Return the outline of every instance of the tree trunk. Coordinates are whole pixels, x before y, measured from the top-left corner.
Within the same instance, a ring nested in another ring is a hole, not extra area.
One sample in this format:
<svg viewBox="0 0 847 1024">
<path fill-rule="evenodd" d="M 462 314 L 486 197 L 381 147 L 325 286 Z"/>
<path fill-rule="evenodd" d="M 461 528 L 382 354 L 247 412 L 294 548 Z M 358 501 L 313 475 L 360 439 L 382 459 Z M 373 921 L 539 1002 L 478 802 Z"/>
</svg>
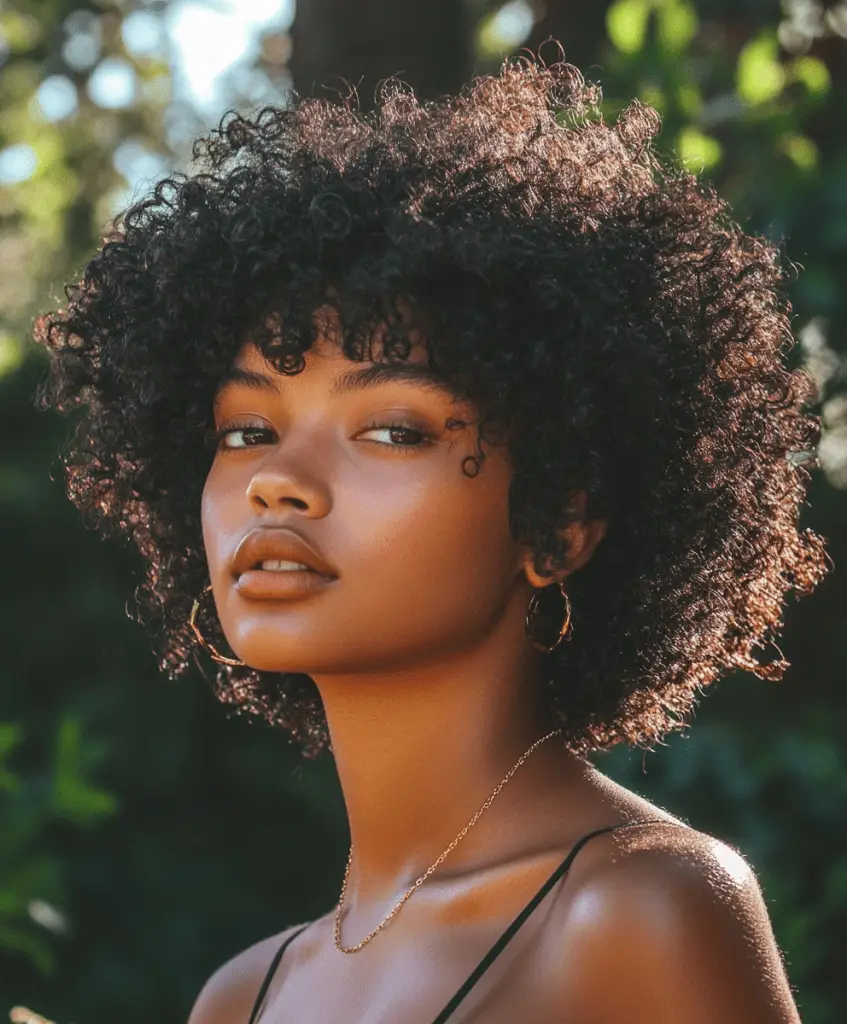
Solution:
<svg viewBox="0 0 847 1024">
<path fill-rule="evenodd" d="M 471 28 L 461 0 L 298 0 L 292 32 L 292 56 L 290 64 L 295 90 L 302 96 L 313 95 L 326 96 L 337 90 L 344 94 L 349 90 L 342 78 L 357 90 L 361 110 L 373 108 L 376 85 L 382 80 L 395 75 L 412 86 L 420 99 L 429 99 L 458 90 L 471 72 Z"/>
</svg>

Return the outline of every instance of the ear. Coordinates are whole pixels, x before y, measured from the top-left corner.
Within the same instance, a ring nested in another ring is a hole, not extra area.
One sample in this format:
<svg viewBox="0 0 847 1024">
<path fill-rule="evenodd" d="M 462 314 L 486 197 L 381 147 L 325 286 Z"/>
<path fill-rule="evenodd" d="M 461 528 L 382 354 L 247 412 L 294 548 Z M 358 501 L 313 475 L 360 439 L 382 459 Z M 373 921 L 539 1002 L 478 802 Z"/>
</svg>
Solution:
<svg viewBox="0 0 847 1024">
<path fill-rule="evenodd" d="M 585 518 L 587 496 L 585 491 L 578 491 L 574 499 L 577 515 L 577 519 L 566 527 L 559 536 L 568 539 L 569 551 L 566 565 L 547 577 L 540 576 L 533 568 L 533 551 L 523 548 L 523 568 L 527 578 L 533 587 L 544 587 L 552 583 L 561 583 L 569 575 L 582 568 L 590 559 L 594 551 L 604 536 L 608 525 L 606 520 Z"/>
</svg>

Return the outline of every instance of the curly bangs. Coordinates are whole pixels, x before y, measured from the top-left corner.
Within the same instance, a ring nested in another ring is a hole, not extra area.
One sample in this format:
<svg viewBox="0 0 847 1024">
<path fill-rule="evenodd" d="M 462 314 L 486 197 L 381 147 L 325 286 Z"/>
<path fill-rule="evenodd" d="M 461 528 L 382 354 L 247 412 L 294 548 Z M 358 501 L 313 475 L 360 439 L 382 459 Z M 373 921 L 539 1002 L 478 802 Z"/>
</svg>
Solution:
<svg viewBox="0 0 847 1024">
<path fill-rule="evenodd" d="M 209 582 L 200 522 L 201 493 L 214 456 L 212 402 L 219 383 L 248 337 L 281 373 L 299 373 L 317 333 L 315 313 L 329 301 L 339 313 L 345 357 L 373 358 L 368 339 L 385 327 L 383 358 L 408 357 L 409 323 L 396 312 L 401 299 L 425 315 L 428 358 L 480 411 L 479 437 L 507 442 L 514 471 L 508 503 L 512 535 L 535 552 L 537 570 L 556 568 L 568 552 L 560 533 L 575 514 L 574 494 L 587 493 L 586 515 L 608 520 L 607 533 L 587 565 L 567 579 L 574 638 L 543 658 L 548 714 L 574 752 L 582 754 L 621 743 L 648 748 L 685 721 L 703 687 L 733 668 L 778 681 L 789 665 L 784 658 L 765 665 L 753 657 L 780 630 L 786 593 L 809 594 L 828 570 L 823 538 L 797 526 L 821 425 L 803 406 L 819 397 L 809 374 L 783 366 L 783 350 L 793 346 L 778 249 L 741 231 L 713 189 L 653 153 L 660 117 L 637 100 L 611 125 L 599 115 L 599 93 L 573 66 L 520 59 L 468 84 L 459 95 L 422 103 L 396 79 L 384 83 L 376 110 L 365 115 L 348 102 L 294 97 L 286 108 L 264 106 L 252 119 L 228 110 L 217 129 L 194 144 L 195 174 L 172 174 L 113 221 L 103 245 L 65 292 L 67 305 L 36 320 L 34 336 L 50 353 L 48 376 L 38 385 L 36 404 L 66 412 L 86 406 L 63 455 L 69 497 L 102 535 L 135 542 L 146 574 L 135 594 L 162 669 L 175 679 L 199 653 L 188 623 L 193 600 Z M 311 758 L 330 744 L 320 697 L 311 676 L 219 666 L 213 688 L 225 705 L 285 727 Z M 197 622 L 211 644 L 228 649 L 211 601 Z M 463 472 L 477 472 L 484 457 L 481 446 Z"/>
</svg>

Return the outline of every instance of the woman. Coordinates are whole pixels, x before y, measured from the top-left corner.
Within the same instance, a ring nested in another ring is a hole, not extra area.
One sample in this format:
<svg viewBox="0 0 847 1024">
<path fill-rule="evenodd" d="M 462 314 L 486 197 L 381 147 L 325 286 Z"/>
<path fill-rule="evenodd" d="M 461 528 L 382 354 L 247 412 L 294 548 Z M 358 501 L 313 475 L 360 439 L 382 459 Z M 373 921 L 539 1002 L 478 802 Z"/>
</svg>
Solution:
<svg viewBox="0 0 847 1024">
<path fill-rule="evenodd" d="M 562 1020 L 575 1024 L 775 1024 L 800 1020 L 754 872 L 735 850 L 604 777 L 586 755 L 622 742 L 648 748 L 684 723 L 701 689 L 732 668 L 779 680 L 788 662 L 758 663 L 752 652 L 777 632 L 787 591 L 810 593 L 826 572 L 824 540 L 796 527 L 820 422 L 803 411 L 815 385 L 780 359 L 790 334 L 775 248 L 741 232 L 711 189 L 653 155 L 658 115 L 636 101 L 613 126 L 596 116 L 599 96 L 572 67 L 519 60 L 447 99 L 421 106 L 404 85 L 388 83 L 374 115 L 313 98 L 232 120 L 196 147 L 198 172 L 167 179 L 122 217 L 61 310 L 38 321 L 36 335 L 53 356 L 39 399 L 64 411 L 88 403 L 68 460 L 69 496 L 107 535 L 133 538 L 148 566 L 139 600 L 158 617 L 161 667 L 176 677 L 204 647 L 216 664 L 219 699 L 287 729 L 308 758 L 331 749 L 342 784 L 353 842 L 337 907 L 258 942 L 218 969 L 199 993 L 190 1024 Z"/>
</svg>

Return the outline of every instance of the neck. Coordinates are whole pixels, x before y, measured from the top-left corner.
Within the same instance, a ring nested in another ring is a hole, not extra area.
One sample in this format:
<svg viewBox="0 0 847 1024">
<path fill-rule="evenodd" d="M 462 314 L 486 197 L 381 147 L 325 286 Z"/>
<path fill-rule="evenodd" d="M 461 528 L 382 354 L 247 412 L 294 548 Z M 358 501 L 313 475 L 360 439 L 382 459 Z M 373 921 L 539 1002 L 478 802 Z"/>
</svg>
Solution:
<svg viewBox="0 0 847 1024">
<path fill-rule="evenodd" d="M 348 815 L 352 845 L 352 862 L 344 901 L 346 909 L 369 906 L 379 921 L 379 907 L 385 911 L 433 864 L 469 822 L 525 751 L 554 728 L 543 715 L 537 656 L 522 636 L 503 635 L 485 646 L 433 657 L 431 662 L 365 674 L 315 677 L 325 708 L 334 756 Z M 577 760 L 565 750 L 559 737 L 552 736 L 529 754 L 478 820 L 434 872 L 435 881 L 482 867 L 514 852 L 519 817 L 526 818 L 564 774 L 578 771 Z"/>
</svg>

